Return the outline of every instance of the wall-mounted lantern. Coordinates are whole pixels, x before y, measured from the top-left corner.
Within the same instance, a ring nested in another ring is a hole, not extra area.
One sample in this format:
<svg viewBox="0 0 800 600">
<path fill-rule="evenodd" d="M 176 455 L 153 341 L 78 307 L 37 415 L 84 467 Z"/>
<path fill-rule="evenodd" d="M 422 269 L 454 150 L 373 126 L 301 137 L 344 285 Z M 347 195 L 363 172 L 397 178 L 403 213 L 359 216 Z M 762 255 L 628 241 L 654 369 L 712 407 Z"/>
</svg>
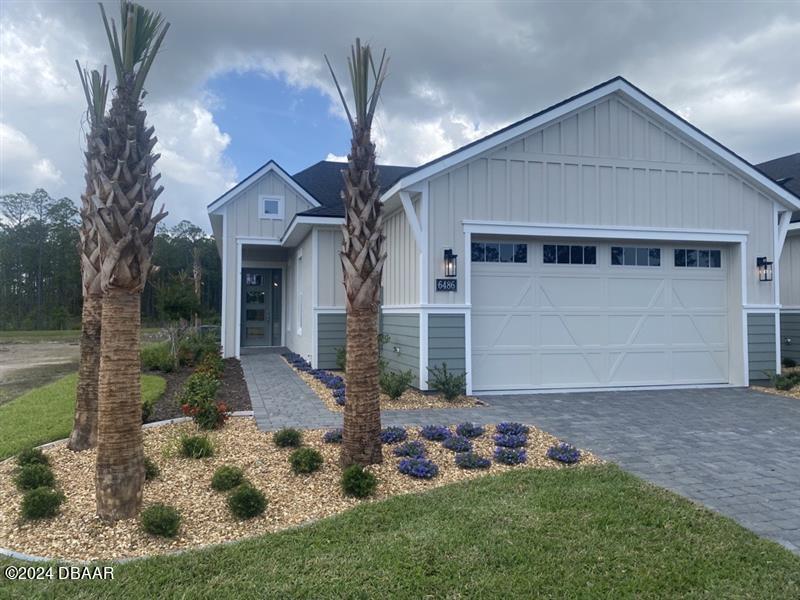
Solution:
<svg viewBox="0 0 800 600">
<path fill-rule="evenodd" d="M 757 257 L 757 264 L 759 279 L 759 281 L 766 282 L 773 280 L 773 262 L 769 261 L 767 257 Z"/>
<path fill-rule="evenodd" d="M 457 255 L 453 254 L 452 249 L 444 249 L 444 275 L 451 278 L 457 276 Z"/>
</svg>

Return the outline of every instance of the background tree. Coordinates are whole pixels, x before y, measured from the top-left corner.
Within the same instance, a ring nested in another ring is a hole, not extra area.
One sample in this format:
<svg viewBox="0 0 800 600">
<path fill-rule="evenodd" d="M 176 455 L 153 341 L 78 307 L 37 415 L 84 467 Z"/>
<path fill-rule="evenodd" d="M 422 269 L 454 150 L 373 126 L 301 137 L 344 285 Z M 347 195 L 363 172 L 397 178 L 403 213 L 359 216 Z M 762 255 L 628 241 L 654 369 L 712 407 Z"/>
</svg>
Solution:
<svg viewBox="0 0 800 600">
<path fill-rule="evenodd" d="M 173 367 L 176 372 L 179 368 L 178 348 L 181 339 L 189 328 L 192 317 L 197 314 L 199 303 L 193 288 L 193 283 L 185 273 L 179 273 L 172 276 L 169 282 L 160 284 L 156 288 L 156 294 L 158 310 L 170 343 L 170 353 L 173 360 Z"/>
<path fill-rule="evenodd" d="M 167 215 L 163 210 L 154 215 L 155 202 L 164 188 L 155 186 L 160 176 L 153 174 L 152 169 L 159 156 L 152 152 L 155 145 L 154 127 L 146 127 L 146 113 L 140 104 L 144 94 L 144 82 L 169 27 L 161 15 L 126 0 L 122 0 L 119 35 L 114 20 L 109 23 L 102 5 L 101 12 L 112 54 L 117 79 L 108 119 L 108 144 L 102 161 L 92 217 L 100 241 L 101 284 L 103 292 L 96 477 L 97 514 L 101 519 L 112 521 L 135 516 L 141 506 L 144 470 L 141 425 L 140 350 L 140 300 L 149 274 L 153 271 L 152 255 L 156 224 Z"/>
<path fill-rule="evenodd" d="M 346 213 L 341 254 L 346 295 L 346 371 L 347 401 L 344 412 L 344 428 L 341 461 L 344 466 L 356 463 L 364 465 L 382 462 L 380 428 L 378 322 L 382 270 L 386 258 L 380 198 L 379 174 L 375 164 L 375 146 L 371 139 L 371 127 L 388 63 L 385 49 L 376 68 L 369 45 L 362 46 L 358 38 L 348 60 L 353 96 L 353 112 L 349 107 L 330 63 L 325 57 L 349 121 L 352 136 L 347 168 L 342 171 L 344 186 L 342 193 Z"/>
</svg>

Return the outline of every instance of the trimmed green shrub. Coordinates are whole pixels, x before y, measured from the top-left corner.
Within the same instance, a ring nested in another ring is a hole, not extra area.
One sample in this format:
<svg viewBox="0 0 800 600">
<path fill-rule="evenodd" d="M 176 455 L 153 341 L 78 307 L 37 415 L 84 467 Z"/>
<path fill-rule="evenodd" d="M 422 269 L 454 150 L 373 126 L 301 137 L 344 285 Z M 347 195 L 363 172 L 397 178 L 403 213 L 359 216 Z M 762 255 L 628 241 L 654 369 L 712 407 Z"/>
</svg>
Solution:
<svg viewBox="0 0 800 600">
<path fill-rule="evenodd" d="M 26 491 L 33 490 L 40 487 L 53 487 L 55 484 L 55 478 L 53 473 L 48 465 L 35 463 L 25 465 L 17 469 L 14 480 L 17 487 L 20 491 Z"/>
<path fill-rule="evenodd" d="M 178 403 L 183 406 L 198 407 L 206 405 L 214 402 L 220 383 L 219 378 L 208 372 L 195 372 L 186 379 L 181 390 L 177 395 Z"/>
<path fill-rule="evenodd" d="M 773 378 L 774 387 L 778 390 L 785 391 L 789 391 L 794 387 L 795 383 L 794 378 L 781 375 L 778 375 Z"/>
<path fill-rule="evenodd" d="M 302 443 L 302 433 L 298 430 L 294 428 L 284 428 L 275 432 L 273 436 L 273 441 L 276 446 L 284 448 L 287 447 L 299 447 Z"/>
<path fill-rule="evenodd" d="M 393 400 L 399 399 L 408 388 L 413 380 L 413 374 L 411 370 L 397 372 L 385 371 L 380 374 L 379 380 L 381 391 L 389 396 Z"/>
<path fill-rule="evenodd" d="M 146 371 L 161 371 L 166 373 L 174 371 L 174 362 L 170 353 L 169 344 L 165 342 L 145 345 L 141 350 L 141 359 L 142 369 Z"/>
<path fill-rule="evenodd" d="M 149 481 L 159 477 L 160 473 L 160 469 L 156 462 L 146 456 L 144 459 L 145 476 L 145 480 Z"/>
<path fill-rule="evenodd" d="M 23 450 L 17 455 L 16 460 L 17 463 L 20 467 L 31 464 L 36 464 L 49 465 L 49 459 L 40 448 L 28 448 Z"/>
<path fill-rule="evenodd" d="M 219 380 L 222 376 L 224 371 L 224 361 L 219 353 L 213 353 L 209 352 L 203 356 L 195 370 L 195 372 L 201 372 L 210 374 Z"/>
<path fill-rule="evenodd" d="M 233 490 L 228 498 L 228 506 L 234 516 L 242 520 L 252 518 L 261 514 L 265 511 L 267 504 L 267 500 L 263 493 L 248 483 L 244 483 Z"/>
<path fill-rule="evenodd" d="M 428 384 L 431 389 L 442 394 L 446 400 L 453 401 L 466 392 L 466 373 L 455 373 L 448 371 L 446 362 L 439 367 L 435 367 L 429 368 L 429 375 Z"/>
<path fill-rule="evenodd" d="M 224 465 L 216 469 L 212 477 L 211 486 L 215 491 L 227 491 L 236 487 L 244 482 L 244 474 L 241 468 L 234 466 Z"/>
<path fill-rule="evenodd" d="M 182 454 L 188 458 L 196 458 L 196 459 L 209 457 L 213 455 L 213 443 L 205 436 L 183 436 L 181 439 L 181 446 Z"/>
<path fill-rule="evenodd" d="M 309 474 L 318 470 L 322 465 L 324 461 L 320 452 L 312 448 L 299 448 L 290 455 L 289 459 L 292 469 L 295 474 Z"/>
<path fill-rule="evenodd" d="M 365 470 L 361 465 L 352 465 L 343 471 L 341 479 L 341 486 L 344 494 L 348 496 L 359 498 L 363 498 L 371 495 L 374 491 L 378 482 L 374 474 Z"/>
<path fill-rule="evenodd" d="M 181 521 L 181 516 L 177 509 L 171 506 L 162 504 L 155 504 L 144 509 L 141 514 L 140 519 L 140 523 L 143 530 L 149 534 L 158 536 L 171 538 L 176 536 L 179 530 Z"/>
<path fill-rule="evenodd" d="M 65 500 L 64 494 L 48 487 L 39 487 L 26 492 L 22 499 L 21 510 L 23 518 L 28 519 L 37 519 L 53 517 L 58 514 L 60 506 Z"/>
<path fill-rule="evenodd" d="M 782 366 L 786 368 L 793 368 L 797 366 L 797 362 L 793 359 L 788 357 L 786 357 L 782 359 Z"/>
</svg>

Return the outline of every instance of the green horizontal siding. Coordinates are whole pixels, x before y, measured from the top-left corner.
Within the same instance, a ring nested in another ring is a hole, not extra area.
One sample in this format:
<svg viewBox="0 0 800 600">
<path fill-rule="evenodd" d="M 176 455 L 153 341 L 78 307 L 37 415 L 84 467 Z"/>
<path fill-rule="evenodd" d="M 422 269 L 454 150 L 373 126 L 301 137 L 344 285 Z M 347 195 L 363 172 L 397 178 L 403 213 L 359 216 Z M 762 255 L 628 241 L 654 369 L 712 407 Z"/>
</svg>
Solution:
<svg viewBox="0 0 800 600">
<path fill-rule="evenodd" d="M 792 358 L 800 364 L 800 313 L 782 313 L 781 316 L 780 332 L 781 338 L 781 348 L 782 358 Z"/>
<path fill-rule="evenodd" d="M 465 320 L 463 314 L 430 314 L 428 324 L 428 367 L 438 367 L 446 363 L 449 370 L 462 373 L 466 370 L 465 333 Z"/>
<path fill-rule="evenodd" d="M 775 319 L 774 315 L 770 313 L 752 313 L 747 315 L 748 367 L 751 382 L 768 380 L 770 374 L 774 374 L 776 369 L 776 342 Z"/>
<path fill-rule="evenodd" d="M 320 313 L 317 320 L 318 326 L 317 338 L 318 346 L 318 368 L 329 369 L 333 369 L 337 368 L 336 359 L 336 352 L 338 348 L 344 348 L 346 341 L 346 315 L 343 313 Z"/>
<path fill-rule="evenodd" d="M 419 328 L 419 314 L 383 314 L 381 318 L 381 333 L 389 337 L 388 341 L 382 347 L 382 358 L 386 360 L 388 369 L 394 372 L 410 370 L 414 376 L 413 385 L 419 387 L 419 349 L 420 345 Z"/>
</svg>

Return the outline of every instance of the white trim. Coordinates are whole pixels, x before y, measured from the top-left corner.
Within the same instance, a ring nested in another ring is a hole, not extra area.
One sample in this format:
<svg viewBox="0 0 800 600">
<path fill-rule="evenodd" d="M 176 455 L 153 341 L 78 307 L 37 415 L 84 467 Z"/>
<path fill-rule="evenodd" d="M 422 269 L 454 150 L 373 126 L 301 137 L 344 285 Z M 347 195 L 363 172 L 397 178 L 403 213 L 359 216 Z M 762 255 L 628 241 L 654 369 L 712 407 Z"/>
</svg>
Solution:
<svg viewBox="0 0 800 600">
<path fill-rule="evenodd" d="M 793 313 L 800 312 L 800 305 L 786 305 L 781 307 L 781 312 L 788 313 Z"/>
<path fill-rule="evenodd" d="M 426 310 L 422 309 L 419 314 L 419 338 L 420 342 L 419 353 L 419 387 L 420 391 L 425 391 L 429 390 L 428 383 L 429 341 L 429 314 Z"/>
<path fill-rule="evenodd" d="M 216 212 L 240 193 L 246 190 L 248 186 L 272 171 L 285 180 L 287 184 L 313 207 L 319 207 L 320 203 L 304 189 L 287 173 L 276 163 L 272 159 L 264 165 L 210 204 L 207 208 L 208 213 L 212 213 Z"/>
<path fill-rule="evenodd" d="M 257 245 L 278 246 L 282 245 L 280 239 L 276 238 L 272 238 L 252 236 L 236 236 L 237 243 L 251 245 Z"/>
<path fill-rule="evenodd" d="M 776 353 L 775 351 L 776 359 L 776 375 L 780 375 L 782 371 L 781 342 L 781 325 L 780 321 L 781 315 L 780 311 L 776 311 L 774 315 L 775 319 L 775 339 Z"/>
<path fill-rule="evenodd" d="M 754 304 L 752 305 L 744 305 L 743 308 L 744 311 L 750 313 L 771 313 L 780 310 L 782 306 L 778 305 L 761 304 L 759 305 Z"/>
<path fill-rule="evenodd" d="M 779 213 L 777 225 L 777 241 L 774 261 L 777 265 L 780 260 L 787 236 L 789 231 L 795 229 L 800 229 L 800 223 L 791 223 L 792 213 L 787 211 Z"/>
<path fill-rule="evenodd" d="M 235 341 L 235 357 L 240 359 L 241 325 L 241 299 L 242 259 L 242 250 L 243 244 L 237 237 L 236 269 L 235 273 L 236 281 L 236 296 Z"/>
<path fill-rule="evenodd" d="M 543 394 L 574 393 L 595 393 L 625 391 L 661 391 L 681 389 L 704 389 L 737 388 L 746 387 L 750 384 L 741 385 L 731 384 L 679 384 L 671 385 L 670 384 L 659 386 L 640 386 L 618 387 L 597 387 L 551 388 L 536 388 L 513 390 L 478 390 L 468 393 L 479 397 L 488 395 L 497 396 Z"/>
<path fill-rule="evenodd" d="M 472 360 L 471 347 L 472 343 L 471 324 L 471 310 L 467 310 L 464 314 L 464 319 L 465 329 L 464 333 L 465 345 L 465 361 L 466 383 L 466 394 L 471 395 L 473 390 L 472 385 Z"/>
<path fill-rule="evenodd" d="M 320 306 L 313 309 L 316 312 L 320 314 L 346 314 L 346 307 L 328 306 Z"/>
<path fill-rule="evenodd" d="M 408 187 L 458 165 L 494 148 L 508 144 L 514 139 L 557 119 L 591 104 L 615 92 L 621 92 L 693 141 L 714 154 L 753 181 L 761 188 L 780 198 L 783 204 L 795 210 L 800 210 L 800 200 L 786 190 L 712 139 L 672 113 L 622 78 L 616 78 L 567 102 L 562 103 L 503 131 L 488 136 L 442 159 L 425 166 L 403 177 L 381 196 L 384 202 L 395 194 Z"/>
<path fill-rule="evenodd" d="M 419 249 L 421 249 L 424 243 L 423 238 L 423 234 L 420 223 L 418 219 L 415 211 L 408 191 L 401 191 L 399 194 L 404 212 Z"/>
<path fill-rule="evenodd" d="M 319 275 L 319 232 L 317 228 L 313 228 L 311 234 L 312 237 L 311 242 L 312 253 L 311 262 L 311 275 L 312 279 L 311 292 L 312 321 L 311 342 L 312 353 L 311 362 L 313 368 L 318 368 L 318 356 L 319 352 L 318 343 L 318 315 L 316 308 L 319 302 L 319 287 L 318 283 Z"/>
<path fill-rule="evenodd" d="M 796 222 L 792 223 L 790 222 L 788 226 L 788 227 L 787 231 L 791 231 L 800 230 L 800 222 Z"/>
<path fill-rule="evenodd" d="M 222 286 L 221 309 L 221 349 L 223 357 L 228 357 L 226 350 L 226 345 L 227 323 L 228 319 L 227 310 L 227 293 L 228 267 L 226 260 L 228 255 L 227 248 L 227 214 L 222 214 L 223 223 L 222 246 L 221 258 L 222 270 Z"/>
<path fill-rule="evenodd" d="M 424 240 L 419 258 L 419 275 L 420 279 L 419 286 L 419 301 L 424 304 L 430 301 L 429 292 L 429 257 L 430 235 L 429 221 L 430 215 L 429 211 L 430 207 L 429 196 L 429 182 L 426 182 L 422 187 L 420 198 L 421 229 L 424 236 Z"/>
<path fill-rule="evenodd" d="M 334 227 L 344 225 L 346 220 L 343 218 L 322 217 L 304 216 L 296 216 L 291 222 L 289 226 L 280 238 L 280 244 L 286 246 L 294 237 L 296 230 L 300 236 L 297 241 L 301 241 L 306 238 L 307 233 L 306 228 L 316 226 L 330 226 Z M 303 227 L 302 231 L 297 230 L 299 225 Z"/>
<path fill-rule="evenodd" d="M 261 194 L 259 197 L 259 218 L 266 220 L 284 220 L 284 208 L 285 200 L 283 196 L 275 195 L 269 195 Z M 265 211 L 265 201 L 273 201 L 278 203 L 278 213 L 269 213 Z"/>
<path fill-rule="evenodd" d="M 462 314 L 470 310 L 471 306 L 463 304 L 410 304 L 406 305 L 385 305 L 381 307 L 382 311 L 388 314 L 399 313 L 415 314 L 424 311 L 434 314 L 445 314 L 449 313 L 458 314 Z"/>
</svg>

